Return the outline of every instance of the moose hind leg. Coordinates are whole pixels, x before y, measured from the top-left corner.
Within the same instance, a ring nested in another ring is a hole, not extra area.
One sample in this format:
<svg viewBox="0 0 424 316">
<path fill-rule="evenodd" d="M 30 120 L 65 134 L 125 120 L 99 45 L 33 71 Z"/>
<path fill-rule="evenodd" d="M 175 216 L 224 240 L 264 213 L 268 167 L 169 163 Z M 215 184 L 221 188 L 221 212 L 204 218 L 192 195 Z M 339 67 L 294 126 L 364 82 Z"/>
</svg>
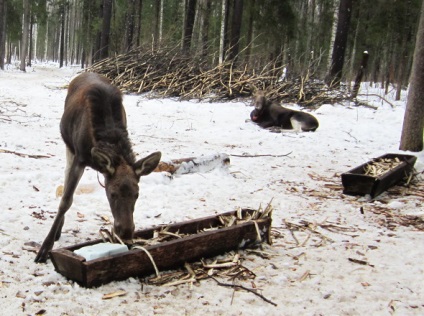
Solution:
<svg viewBox="0 0 424 316">
<path fill-rule="evenodd" d="M 290 121 L 293 127 L 293 129 L 299 132 L 302 131 L 307 132 L 311 132 L 315 131 L 318 127 L 318 122 L 315 117 L 307 113 L 298 112 L 291 117 Z"/>
<path fill-rule="evenodd" d="M 291 125 L 293 130 L 297 132 L 299 132 L 303 130 L 304 126 L 304 122 L 300 121 L 296 118 L 292 117 L 290 120 Z"/>
<path fill-rule="evenodd" d="M 51 228 L 42 245 L 36 257 L 35 262 L 46 262 L 49 253 L 53 247 L 55 240 L 59 239 L 61 235 L 61 231 L 64 223 L 64 218 L 65 214 L 72 204 L 73 200 L 73 195 L 78 184 L 83 174 L 84 170 L 84 166 L 80 165 L 73 155 L 67 152 L 67 166 L 65 174 L 65 179 L 64 190 L 63 195 L 61 199 L 58 211 Z"/>
</svg>

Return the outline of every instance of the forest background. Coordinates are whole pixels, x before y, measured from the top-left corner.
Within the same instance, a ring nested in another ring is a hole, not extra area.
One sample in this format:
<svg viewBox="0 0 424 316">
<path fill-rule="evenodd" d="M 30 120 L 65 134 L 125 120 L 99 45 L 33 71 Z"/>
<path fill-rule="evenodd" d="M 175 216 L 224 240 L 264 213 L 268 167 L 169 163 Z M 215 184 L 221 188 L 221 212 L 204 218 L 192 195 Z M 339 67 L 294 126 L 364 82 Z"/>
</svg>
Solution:
<svg viewBox="0 0 424 316">
<path fill-rule="evenodd" d="M 15 63 L 23 71 L 34 62 L 56 61 L 60 66 L 79 65 L 83 68 L 91 68 L 107 76 L 124 91 L 141 93 L 161 88 L 169 93 L 163 96 L 194 97 L 222 93 L 229 99 L 240 96 L 250 96 L 255 89 L 277 84 L 275 98 L 281 101 L 291 88 L 281 82 L 300 82 L 295 91 L 295 102 L 300 103 L 306 100 L 305 83 L 324 82 L 331 88 L 340 88 L 340 82 L 350 96 L 356 97 L 360 84 L 351 87 L 350 82 L 361 80 L 380 85 L 387 92 L 395 87 L 397 101 L 410 83 L 422 0 L 376 0 L 371 2 L 364 0 L 181 0 L 0 0 L 0 68 Z M 422 131 L 424 123 L 423 119 L 404 124 L 416 132 L 404 131 L 404 135 L 414 134 L 415 144 L 407 146 L 401 145 L 401 149 L 418 151 L 423 149 Z M 406 108 L 413 118 L 424 116 L 424 104 L 419 97 Z M 185 91 L 198 89 L 203 85 L 209 90 L 190 95 Z M 316 88 L 308 97 L 319 105 Z M 118 79 L 125 72 L 130 72 L 130 78 L 124 83 Z M 138 73 L 136 88 L 129 89 Z M 204 76 L 210 73 L 216 77 L 207 81 Z M 225 87 L 224 92 L 216 88 L 217 84 Z M 231 81 L 238 81 L 239 87 L 233 87 Z M 421 89 L 424 83 L 416 82 L 417 88 Z M 253 82 L 250 78 L 258 74 L 259 78 Z M 144 84 L 147 77 L 152 84 Z M 102 61 L 110 59 L 108 66 Z"/>
<path fill-rule="evenodd" d="M 59 61 L 61 65 L 79 64 L 83 67 L 106 57 L 121 54 L 137 47 L 151 48 L 180 46 L 181 50 L 189 52 L 193 55 L 202 54 L 208 57 L 211 66 L 227 58 L 232 59 L 237 58 L 240 64 L 257 70 L 276 60 L 287 66 L 287 75 L 295 77 L 312 68 L 316 78 L 323 78 L 328 72 L 339 13 L 340 0 L 227 0 L 220 1 L 202 0 L 167 1 L 162 0 L 0 0 L 2 33 L 0 63 L 4 60 L 10 64 L 22 55 L 21 51 L 25 51 L 27 65 L 35 61 Z M 349 21 L 346 49 L 344 79 L 353 79 L 364 51 L 368 51 L 370 55 L 366 77 L 367 81 L 408 85 L 421 3 L 421 0 L 376 0 L 370 5 L 366 0 L 350 0 L 348 4 L 351 10 Z M 21 42 L 23 32 L 28 32 L 28 42 Z M 29 23 L 29 29 L 24 28 L 25 23 Z"/>
</svg>

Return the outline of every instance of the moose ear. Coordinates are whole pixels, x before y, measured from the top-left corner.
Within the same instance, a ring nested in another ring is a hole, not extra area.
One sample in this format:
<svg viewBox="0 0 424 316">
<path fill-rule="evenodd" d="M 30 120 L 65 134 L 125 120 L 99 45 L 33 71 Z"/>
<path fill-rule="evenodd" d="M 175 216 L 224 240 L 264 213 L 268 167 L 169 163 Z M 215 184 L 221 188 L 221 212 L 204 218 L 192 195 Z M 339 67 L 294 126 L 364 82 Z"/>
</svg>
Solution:
<svg viewBox="0 0 424 316">
<path fill-rule="evenodd" d="M 146 157 L 139 160 L 135 163 L 133 168 L 135 172 L 138 177 L 150 174 L 157 166 L 159 164 L 161 157 L 161 152 L 154 152 Z"/>
<path fill-rule="evenodd" d="M 101 170 L 99 170 L 103 173 L 106 173 L 111 176 L 115 173 L 115 169 L 112 165 L 112 161 L 110 155 L 109 157 L 108 153 L 96 147 L 92 147 L 91 154 L 93 159 L 96 164 L 100 166 Z"/>
</svg>

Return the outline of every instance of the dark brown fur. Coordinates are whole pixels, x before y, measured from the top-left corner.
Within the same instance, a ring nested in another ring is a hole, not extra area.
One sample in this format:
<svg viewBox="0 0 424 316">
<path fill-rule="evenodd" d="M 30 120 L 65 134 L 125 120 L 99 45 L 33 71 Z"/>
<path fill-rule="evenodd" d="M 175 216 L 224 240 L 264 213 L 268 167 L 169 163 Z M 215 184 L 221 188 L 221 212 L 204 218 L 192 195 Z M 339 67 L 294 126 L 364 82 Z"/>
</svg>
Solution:
<svg viewBox="0 0 424 316">
<path fill-rule="evenodd" d="M 64 222 L 64 215 L 71 206 L 74 192 L 86 166 L 88 166 L 102 173 L 105 177 L 105 189 L 114 219 L 114 231 L 123 239 L 131 239 L 134 231 L 133 212 L 139 189 L 138 183 L 141 176 L 148 174 L 154 170 L 160 160 L 161 154 L 157 152 L 137 161 L 131 147 L 126 127 L 126 116 L 122 101 L 122 96 L 120 90 L 111 84 L 105 77 L 92 73 L 83 73 L 74 79 L 69 86 L 63 114 L 60 125 L 61 134 L 67 149 L 67 167 L 65 173 L 64 191 L 55 220 L 36 257 L 35 262 L 46 262 L 49 252 L 53 247 L 55 240 L 59 239 Z"/>
<path fill-rule="evenodd" d="M 318 120 L 311 114 L 286 108 L 283 107 L 277 103 L 272 102 L 266 99 L 265 95 L 261 90 L 254 95 L 252 105 L 256 108 L 250 113 L 251 120 L 263 128 L 277 127 L 285 129 L 296 129 L 298 125 L 302 131 L 315 131 L 319 125 Z"/>
</svg>

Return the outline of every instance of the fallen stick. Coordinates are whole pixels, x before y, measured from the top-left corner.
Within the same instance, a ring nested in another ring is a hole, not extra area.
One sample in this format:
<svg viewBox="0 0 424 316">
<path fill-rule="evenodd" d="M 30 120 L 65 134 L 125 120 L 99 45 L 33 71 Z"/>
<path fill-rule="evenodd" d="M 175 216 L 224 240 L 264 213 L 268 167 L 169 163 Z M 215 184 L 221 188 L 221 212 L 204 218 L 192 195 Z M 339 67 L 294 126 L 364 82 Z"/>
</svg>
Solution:
<svg viewBox="0 0 424 316">
<path fill-rule="evenodd" d="M 0 149 L 0 153 L 8 153 L 16 155 L 20 157 L 27 158 L 33 158 L 37 159 L 44 158 L 51 158 L 51 156 L 43 155 L 34 155 L 22 153 L 17 152 L 4 149 Z"/>
<path fill-rule="evenodd" d="M 246 158 L 264 157 L 283 157 L 288 156 L 293 152 L 288 152 L 290 153 L 280 155 L 262 154 L 258 155 L 254 155 L 244 154 L 240 155 L 236 154 L 230 154 L 230 156 Z"/>
<path fill-rule="evenodd" d="M 278 306 L 278 305 L 265 297 L 257 292 L 257 291 L 250 289 L 241 285 L 223 283 L 219 281 L 215 278 L 211 276 L 210 276 L 217 284 L 221 286 L 233 288 L 237 289 L 242 289 L 254 294 L 259 297 L 263 299 L 264 301 L 273 305 L 274 306 Z"/>
</svg>

